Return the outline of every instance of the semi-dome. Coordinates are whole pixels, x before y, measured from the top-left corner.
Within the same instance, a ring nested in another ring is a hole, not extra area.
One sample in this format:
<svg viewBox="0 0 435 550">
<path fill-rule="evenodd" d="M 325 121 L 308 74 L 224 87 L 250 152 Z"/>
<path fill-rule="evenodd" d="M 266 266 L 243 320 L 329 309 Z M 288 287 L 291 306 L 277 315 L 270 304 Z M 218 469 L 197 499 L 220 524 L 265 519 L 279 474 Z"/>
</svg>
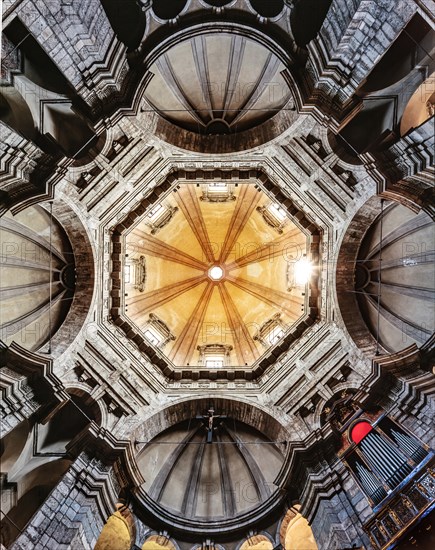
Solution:
<svg viewBox="0 0 435 550">
<path fill-rule="evenodd" d="M 0 294 L 2 303 L 0 323 L 1 338 L 7 345 L 14 341 L 29 350 L 38 349 L 51 340 L 64 320 L 72 302 L 76 282 L 75 265 L 71 245 L 63 228 L 49 212 L 40 206 L 32 206 L 14 216 L 8 213 L 0 220 L 0 240 L 2 248 L 2 273 L 0 285 Z"/>
<path fill-rule="evenodd" d="M 182 422 L 163 432 L 142 448 L 137 458 L 138 467 L 146 481 L 142 487 L 150 497 L 167 512 L 179 517 L 198 522 L 214 523 L 238 516 L 256 508 L 273 496 L 277 489 L 273 483 L 283 463 L 283 456 L 280 442 L 270 442 L 266 436 L 254 428 L 231 418 L 217 416 L 214 422 L 212 442 L 207 444 L 208 417 L 193 419 L 189 422 Z"/>
<path fill-rule="evenodd" d="M 282 74 L 285 67 L 278 57 L 264 46 L 244 36 L 223 32 L 194 36 L 171 47 L 157 58 L 150 68 L 149 83 L 146 88 L 145 97 L 151 109 L 155 110 L 163 117 L 181 127 L 202 134 L 217 135 L 238 132 L 254 127 L 272 117 L 288 103 L 291 97 L 290 90 Z"/>
<path fill-rule="evenodd" d="M 417 213 L 397 203 L 387 203 L 383 214 L 378 216 L 367 233 L 361 245 L 355 272 L 355 287 L 361 311 L 373 335 L 379 338 L 380 345 L 388 351 L 397 351 L 413 343 L 421 346 L 430 338 L 434 331 L 433 286 L 433 223 L 429 215 L 424 212 Z"/>
</svg>

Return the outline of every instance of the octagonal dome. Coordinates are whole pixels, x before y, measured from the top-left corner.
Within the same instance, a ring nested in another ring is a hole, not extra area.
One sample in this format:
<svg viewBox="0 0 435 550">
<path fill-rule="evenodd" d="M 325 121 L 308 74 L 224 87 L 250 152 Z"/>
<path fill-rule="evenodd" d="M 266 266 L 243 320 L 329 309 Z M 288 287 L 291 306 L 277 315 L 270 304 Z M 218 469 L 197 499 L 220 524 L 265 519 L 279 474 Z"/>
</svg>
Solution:
<svg viewBox="0 0 435 550">
<path fill-rule="evenodd" d="M 287 104 L 291 97 L 290 89 L 282 75 L 285 67 L 278 57 L 264 46 L 244 36 L 222 32 L 221 33 L 199 35 L 185 40 L 173 46 L 157 58 L 150 68 L 150 79 L 145 91 L 145 98 L 151 108 L 168 120 L 185 129 L 202 134 L 212 135 L 233 133 L 249 129 L 271 118 Z"/>
<path fill-rule="evenodd" d="M 123 315 L 148 344 L 160 350 L 174 366 L 215 368 L 252 366 L 306 316 L 309 309 L 308 295 L 310 236 L 297 221 L 255 184 L 214 182 L 198 184 L 181 183 L 162 200 L 153 204 L 126 233 L 123 275 Z"/>
</svg>

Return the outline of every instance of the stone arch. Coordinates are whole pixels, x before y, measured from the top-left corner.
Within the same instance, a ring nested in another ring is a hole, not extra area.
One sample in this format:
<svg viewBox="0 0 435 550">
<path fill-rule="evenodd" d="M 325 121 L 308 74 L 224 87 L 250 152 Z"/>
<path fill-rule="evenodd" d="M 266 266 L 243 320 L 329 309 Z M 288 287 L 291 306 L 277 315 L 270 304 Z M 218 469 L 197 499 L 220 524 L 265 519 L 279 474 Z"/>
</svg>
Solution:
<svg viewBox="0 0 435 550">
<path fill-rule="evenodd" d="M 56 485 L 62 477 L 71 463 L 70 459 L 58 459 L 43 464 L 24 475 L 20 481 L 20 486 L 18 489 L 17 500 L 16 504 L 6 511 L 2 506 L 5 515 L 2 519 L 2 524 L 1 541 L 4 546 L 8 547 L 17 537 L 31 518 L 35 515 L 51 491 Z"/>
<path fill-rule="evenodd" d="M 181 15 L 185 9 L 187 4 L 187 0 L 174 0 L 170 3 L 164 0 L 154 0 L 152 4 L 152 10 L 156 18 L 159 20 L 166 22 L 166 21 L 175 19 Z"/>
<path fill-rule="evenodd" d="M 138 3 L 133 0 L 129 0 L 122 2 L 122 8 L 118 0 L 102 0 L 102 5 L 112 27 L 118 39 L 126 45 L 128 49 L 127 52 L 136 50 L 140 45 L 141 40 L 144 34 L 146 26 L 146 18 Z"/>
<path fill-rule="evenodd" d="M 369 356 L 373 356 L 376 351 L 376 343 L 367 326 L 359 310 L 354 289 L 355 285 L 354 278 L 357 257 L 361 243 L 368 229 L 380 212 L 380 198 L 376 196 L 368 200 L 360 209 L 350 223 L 342 239 L 337 259 L 337 266 L 335 276 L 335 289 L 340 313 L 346 329 L 358 347 Z"/>
<path fill-rule="evenodd" d="M 0 439 L 0 450 L 1 470 L 3 474 L 7 474 L 10 468 L 16 463 L 22 452 L 31 434 L 31 424 L 29 420 L 25 419 L 12 430 Z"/>
<path fill-rule="evenodd" d="M 418 213 L 421 209 L 425 211 L 435 220 L 435 206 L 433 198 L 433 191 L 432 182 L 429 177 L 426 182 L 424 178 L 408 177 L 392 183 L 388 182 L 386 188 L 381 194 L 383 198 L 397 202 Z"/>
<path fill-rule="evenodd" d="M 106 408 L 99 400 L 95 400 L 89 393 L 89 388 L 82 384 L 78 383 L 73 385 L 65 384 L 65 388 L 68 394 L 74 399 L 82 402 L 85 408 L 85 412 L 90 418 L 93 421 L 98 425 L 103 427 L 107 425 L 107 412 Z"/>
<path fill-rule="evenodd" d="M 266 3 L 261 0 L 249 0 L 249 3 L 253 10 L 261 17 L 268 19 L 273 19 L 279 16 L 282 12 L 284 10 L 285 4 L 283 0 L 270 0 Z"/>
<path fill-rule="evenodd" d="M 235 4 L 235 0 L 200 0 L 203 5 L 209 7 L 222 8 L 226 6 L 231 3 Z"/>
<path fill-rule="evenodd" d="M 332 151 L 343 161 L 347 164 L 353 166 L 359 166 L 363 164 L 362 160 L 360 160 L 358 153 L 352 147 L 340 134 L 341 133 L 335 134 L 331 129 L 327 129 L 327 137 L 328 143 Z"/>
<path fill-rule="evenodd" d="M 87 320 L 94 293 L 95 262 L 94 257 L 95 253 L 86 229 L 76 212 L 61 199 L 55 198 L 52 203 L 53 215 L 61 224 L 68 236 L 72 246 L 75 262 L 81 266 L 76 272 L 75 291 L 71 306 L 64 322 L 57 332 L 52 341 L 52 355 L 58 356 L 65 352 L 84 326 Z"/>
<path fill-rule="evenodd" d="M 305 48 L 308 43 L 316 37 L 321 28 L 331 4 L 331 0 L 297 0 L 292 10 L 290 19 L 292 30 L 297 46 Z"/>
<path fill-rule="evenodd" d="M 178 423 L 194 417 L 199 413 L 206 412 L 212 403 L 216 411 L 224 411 L 226 415 L 230 416 L 255 428 L 264 434 L 272 440 L 286 441 L 289 437 L 289 433 L 282 423 L 278 420 L 279 416 L 272 416 L 267 408 L 252 403 L 246 399 L 238 397 L 237 400 L 225 397 L 208 396 L 196 399 L 184 398 L 172 404 L 149 417 L 136 430 L 133 435 L 136 440 L 149 441 L 158 434 Z"/>
<path fill-rule="evenodd" d="M 29 107 L 19 92 L 15 88 L 8 86 L 0 96 L 0 120 L 12 129 L 29 140 L 34 141 L 36 140 L 37 136 L 36 124 Z"/>
</svg>

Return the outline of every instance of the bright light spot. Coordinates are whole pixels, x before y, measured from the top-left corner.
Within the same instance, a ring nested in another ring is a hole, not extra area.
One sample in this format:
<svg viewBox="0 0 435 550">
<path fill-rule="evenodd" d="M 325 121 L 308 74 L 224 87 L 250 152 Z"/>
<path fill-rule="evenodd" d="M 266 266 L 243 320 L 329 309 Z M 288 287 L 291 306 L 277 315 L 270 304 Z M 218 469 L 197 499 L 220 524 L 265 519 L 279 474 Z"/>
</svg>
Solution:
<svg viewBox="0 0 435 550">
<path fill-rule="evenodd" d="M 304 285 L 309 281 L 312 271 L 312 266 L 310 261 L 306 258 L 302 258 L 295 263 L 294 269 L 295 283 L 299 285 Z"/>
<path fill-rule="evenodd" d="M 211 279 L 216 281 L 220 280 L 223 276 L 224 273 L 222 268 L 218 266 L 213 266 L 209 271 L 209 275 Z"/>
</svg>

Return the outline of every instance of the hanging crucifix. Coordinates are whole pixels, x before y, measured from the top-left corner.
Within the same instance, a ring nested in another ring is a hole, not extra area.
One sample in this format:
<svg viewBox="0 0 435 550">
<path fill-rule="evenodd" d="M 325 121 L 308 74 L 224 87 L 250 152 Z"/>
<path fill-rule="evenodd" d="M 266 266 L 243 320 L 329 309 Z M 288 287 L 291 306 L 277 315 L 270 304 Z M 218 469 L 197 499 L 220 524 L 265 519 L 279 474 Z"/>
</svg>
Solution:
<svg viewBox="0 0 435 550">
<path fill-rule="evenodd" d="M 203 421 L 207 432 L 206 439 L 206 443 L 211 444 L 213 440 L 213 433 L 217 428 L 214 422 L 214 420 L 227 418 L 227 415 L 215 415 L 213 407 L 210 407 L 208 411 L 207 415 L 197 415 L 196 418 Z"/>
</svg>

